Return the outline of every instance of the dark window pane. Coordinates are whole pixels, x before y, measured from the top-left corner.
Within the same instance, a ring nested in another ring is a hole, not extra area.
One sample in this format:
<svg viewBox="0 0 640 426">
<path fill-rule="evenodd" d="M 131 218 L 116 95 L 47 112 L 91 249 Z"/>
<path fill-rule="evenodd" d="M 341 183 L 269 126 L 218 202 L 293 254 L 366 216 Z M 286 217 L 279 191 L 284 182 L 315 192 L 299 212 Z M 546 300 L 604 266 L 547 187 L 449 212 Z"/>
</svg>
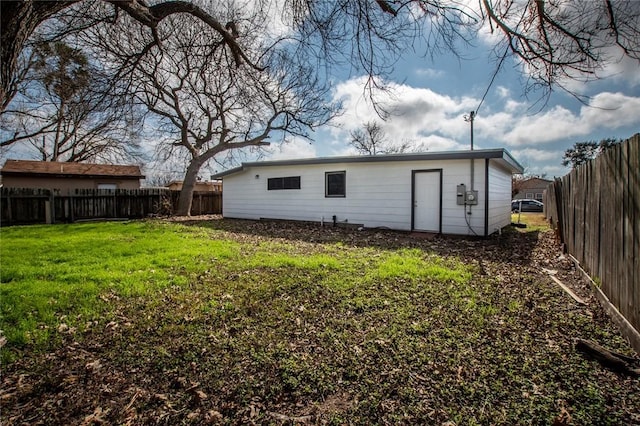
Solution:
<svg viewBox="0 0 640 426">
<path fill-rule="evenodd" d="M 295 177 L 288 177 L 268 178 L 268 190 L 272 190 L 295 189 L 300 189 L 300 175 Z"/>
<path fill-rule="evenodd" d="M 346 194 L 346 172 L 327 172 L 326 175 L 326 196 L 344 197 Z"/>
<path fill-rule="evenodd" d="M 283 185 L 283 181 L 282 178 L 269 178 L 268 181 L 268 190 L 275 190 L 282 189 Z"/>
<path fill-rule="evenodd" d="M 284 186 L 283 184 L 284 189 L 300 189 L 300 178 L 301 177 L 298 176 L 294 177 L 288 177 L 284 178 Z"/>
</svg>

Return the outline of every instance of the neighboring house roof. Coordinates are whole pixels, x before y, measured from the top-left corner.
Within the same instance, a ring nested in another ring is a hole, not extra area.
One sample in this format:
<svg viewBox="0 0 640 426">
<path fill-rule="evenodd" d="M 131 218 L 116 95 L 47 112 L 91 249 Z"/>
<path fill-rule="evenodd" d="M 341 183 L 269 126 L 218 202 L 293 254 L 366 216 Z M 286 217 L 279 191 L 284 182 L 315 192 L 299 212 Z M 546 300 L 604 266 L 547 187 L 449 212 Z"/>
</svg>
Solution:
<svg viewBox="0 0 640 426">
<path fill-rule="evenodd" d="M 218 179 L 229 175 L 234 174 L 251 167 L 259 167 L 293 165 L 330 164 L 341 163 L 356 163 L 379 162 L 402 161 L 448 160 L 469 159 L 495 159 L 508 169 L 513 173 L 521 173 L 525 170 L 511 155 L 506 149 L 483 149 L 485 150 L 461 151 L 448 151 L 424 153 L 414 153 L 379 155 L 353 156 L 313 158 L 273 161 L 251 162 L 244 163 L 239 167 L 222 172 L 211 176 L 212 179 Z"/>
<path fill-rule="evenodd" d="M 532 178 L 525 179 L 519 182 L 519 187 L 520 189 L 524 189 L 544 187 L 548 186 L 553 181 L 545 179 L 536 177 L 532 177 Z"/>
<path fill-rule="evenodd" d="M 50 177 L 85 177 L 89 178 L 100 177 L 110 177 L 143 179 L 145 177 L 141 172 L 139 166 L 135 165 L 90 164 L 86 163 L 56 162 L 32 161 L 24 160 L 7 160 L 0 171 L 3 176 L 27 176 Z"/>
</svg>

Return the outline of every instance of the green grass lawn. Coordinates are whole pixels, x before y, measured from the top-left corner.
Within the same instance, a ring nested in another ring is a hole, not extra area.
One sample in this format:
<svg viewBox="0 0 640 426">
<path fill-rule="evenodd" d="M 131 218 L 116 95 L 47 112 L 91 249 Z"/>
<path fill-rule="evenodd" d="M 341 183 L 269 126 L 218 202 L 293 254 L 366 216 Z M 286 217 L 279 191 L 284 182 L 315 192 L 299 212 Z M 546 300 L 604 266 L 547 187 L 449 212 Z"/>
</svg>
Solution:
<svg viewBox="0 0 640 426">
<path fill-rule="evenodd" d="M 176 227 L 158 223 L 108 223 L 75 225 L 19 227 L 2 229 L 0 252 L 1 265 L 0 274 L 1 286 L 2 329 L 11 349 L 32 345 L 37 348 L 56 340 L 56 330 L 61 324 L 82 329 L 91 319 L 111 315 L 109 303 L 105 303 L 110 293 L 119 297 L 152 296 L 159 290 L 170 285 L 182 286 L 188 283 L 189 275 L 206 269 L 212 260 L 229 258 L 237 255 L 238 246 L 230 242 L 212 241 L 207 238 L 208 233 L 189 227 L 176 232 Z"/>
<path fill-rule="evenodd" d="M 496 261 L 484 259 L 478 248 L 464 251 L 465 240 L 454 240 L 455 248 L 438 249 L 438 243 L 379 244 L 332 241 L 312 243 L 298 238 L 277 238 L 203 224 L 198 226 L 149 221 L 3 228 L 1 238 L 1 329 L 7 341 L 1 352 L 10 377 L 42 377 L 20 401 L 31 401 L 34 415 L 56 422 L 80 422 L 99 405 L 107 423 L 140 423 L 161 417 L 167 423 L 200 423 L 212 417 L 230 424 L 273 423 L 305 416 L 329 424 L 411 423 L 434 424 L 551 424 L 565 409 L 577 424 L 620 424 L 638 413 L 638 384 L 616 377 L 573 351 L 570 337 L 592 338 L 621 352 L 629 349 L 607 319 L 570 305 L 557 288 L 539 281 L 534 272 L 509 261 L 509 255 L 498 255 Z M 46 404 L 52 397 L 74 402 L 72 411 Z M 92 378 L 86 371 L 96 359 L 105 375 Z M 486 246 L 487 253 L 503 246 L 509 254 L 508 241 L 499 240 Z M 375 234 L 376 241 L 398 238 L 395 234 Z"/>
<path fill-rule="evenodd" d="M 544 213 L 528 212 L 522 213 L 512 213 L 511 218 L 511 223 L 518 223 L 527 224 L 526 228 L 519 228 L 520 232 L 543 231 L 549 229 L 549 224 L 545 217 Z"/>
</svg>

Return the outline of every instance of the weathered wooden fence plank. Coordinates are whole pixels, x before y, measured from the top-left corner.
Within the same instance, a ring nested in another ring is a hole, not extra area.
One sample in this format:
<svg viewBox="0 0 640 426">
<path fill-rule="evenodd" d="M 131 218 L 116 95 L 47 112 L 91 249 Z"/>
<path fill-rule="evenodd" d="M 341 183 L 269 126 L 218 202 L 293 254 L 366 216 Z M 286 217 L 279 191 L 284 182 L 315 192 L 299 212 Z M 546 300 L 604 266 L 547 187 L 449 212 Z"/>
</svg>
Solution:
<svg viewBox="0 0 640 426">
<path fill-rule="evenodd" d="M 587 231 L 587 247 L 585 247 L 586 256 L 585 263 L 590 271 L 597 277 L 600 269 L 599 267 L 598 256 L 592 256 L 591 253 L 599 253 L 601 234 L 601 190 L 587 191 L 590 194 L 588 208 L 587 223 L 588 227 Z M 600 182 L 600 175 L 597 168 L 592 161 L 588 165 L 592 179 L 592 184 L 595 188 L 599 188 Z"/>
<path fill-rule="evenodd" d="M 154 215 L 171 215 L 176 209 L 180 192 L 163 189 L 115 190 L 79 189 L 68 195 L 60 195 L 48 190 L 1 188 L 0 193 L 0 225 L 43 223 L 47 223 L 47 208 L 51 213 L 55 222 L 71 222 L 79 220 L 102 218 L 142 218 Z M 212 214 L 221 214 L 222 194 L 210 192 L 195 192 L 191 215 Z"/>
<path fill-rule="evenodd" d="M 612 245 L 612 251 L 614 254 L 613 269 L 613 273 L 622 284 L 617 286 L 618 305 L 622 311 L 627 311 L 628 283 L 628 275 L 625 271 L 625 263 L 629 261 L 625 257 L 626 236 L 625 231 L 626 202 L 625 203 L 626 195 L 625 187 L 628 182 L 626 179 L 626 166 L 624 163 L 624 145 L 620 144 L 615 147 L 611 151 L 614 161 L 615 167 L 615 192 L 617 201 L 615 207 L 615 241 Z"/>
<path fill-rule="evenodd" d="M 623 143 L 608 150 L 590 163 L 578 167 L 562 178 L 554 180 L 547 190 L 546 199 L 550 204 L 544 208 L 548 217 L 553 223 L 565 247 L 600 285 L 600 289 L 636 330 L 640 329 L 640 133 Z"/>
<path fill-rule="evenodd" d="M 623 213 L 622 222 L 622 233 L 624 242 L 620 249 L 622 258 L 618 259 L 619 269 L 625 282 L 631 282 L 632 271 L 628 268 L 623 267 L 625 262 L 632 262 L 633 248 L 632 246 L 633 242 L 632 225 L 629 220 L 631 214 L 630 197 L 632 191 L 627 184 L 629 182 L 629 146 L 626 144 L 621 147 L 621 176 L 624 181 L 621 184 L 623 192 L 622 209 Z M 624 310 L 630 312 L 633 302 L 633 292 L 631 286 L 625 286 L 621 294 L 621 303 L 626 305 Z"/>
<path fill-rule="evenodd" d="M 588 185 L 587 181 L 588 177 L 588 167 L 582 167 L 577 174 L 572 193 L 573 206 L 574 222 L 573 226 L 574 228 L 574 241 L 573 250 L 574 256 L 581 260 L 580 262 L 584 263 L 585 259 L 584 247 L 585 233 L 585 207 L 586 191 L 582 190 Z"/>
<path fill-rule="evenodd" d="M 568 235 L 567 241 L 568 251 L 575 254 L 575 240 L 576 236 L 575 229 L 575 192 L 576 184 L 574 186 L 575 176 L 569 176 L 567 191 L 563 194 L 563 198 L 569 201 L 568 208 L 566 209 L 567 225 L 567 229 Z"/>
<path fill-rule="evenodd" d="M 630 269 L 629 282 L 631 283 L 628 310 L 630 312 L 629 321 L 638 329 L 640 329 L 640 135 L 635 135 L 636 142 L 627 144 L 627 178 L 629 194 L 628 200 L 627 221 L 628 226 L 627 231 L 630 235 L 627 235 L 628 243 L 625 256 L 627 260 L 632 266 Z"/>
</svg>

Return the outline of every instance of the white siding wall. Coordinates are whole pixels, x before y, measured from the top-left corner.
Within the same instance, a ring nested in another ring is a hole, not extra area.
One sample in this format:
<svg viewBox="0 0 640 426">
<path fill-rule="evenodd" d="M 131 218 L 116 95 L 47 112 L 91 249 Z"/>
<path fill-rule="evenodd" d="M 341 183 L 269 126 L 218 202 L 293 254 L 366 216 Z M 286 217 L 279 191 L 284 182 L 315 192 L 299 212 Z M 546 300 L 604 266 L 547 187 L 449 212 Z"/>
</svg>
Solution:
<svg viewBox="0 0 640 426">
<path fill-rule="evenodd" d="M 470 160 L 320 164 L 299 166 L 295 165 L 252 167 L 223 178 L 223 216 L 231 218 L 258 219 L 263 218 L 294 220 L 331 222 L 334 214 L 338 221 L 370 227 L 386 227 L 399 230 L 411 230 L 412 170 L 443 169 L 443 192 L 442 233 L 473 235 L 468 226 L 465 217 L 477 235 L 484 235 L 484 160 L 475 160 L 475 188 L 479 193 L 478 205 L 471 208 L 472 215 L 465 215 L 465 208 L 456 204 L 456 186 L 463 182 L 470 190 Z M 346 198 L 325 198 L 325 171 L 346 171 Z M 273 177 L 301 176 L 301 190 L 267 190 L 267 180 Z"/>
<path fill-rule="evenodd" d="M 511 173 L 501 168 L 493 162 L 490 162 L 489 169 L 489 186 L 488 233 L 490 234 L 511 224 L 511 212 L 512 178 Z"/>
<path fill-rule="evenodd" d="M 467 159 L 461 160 L 452 160 L 441 163 L 444 165 L 443 182 L 443 223 L 442 232 L 446 234 L 477 235 L 484 236 L 484 206 L 485 202 L 484 179 L 484 160 L 475 160 L 474 165 L 474 189 L 478 191 L 478 205 L 466 206 L 457 205 L 457 201 L 456 197 L 458 184 L 465 184 L 467 191 L 471 190 L 470 174 L 471 160 Z M 470 210 L 471 214 L 467 214 Z"/>
</svg>

